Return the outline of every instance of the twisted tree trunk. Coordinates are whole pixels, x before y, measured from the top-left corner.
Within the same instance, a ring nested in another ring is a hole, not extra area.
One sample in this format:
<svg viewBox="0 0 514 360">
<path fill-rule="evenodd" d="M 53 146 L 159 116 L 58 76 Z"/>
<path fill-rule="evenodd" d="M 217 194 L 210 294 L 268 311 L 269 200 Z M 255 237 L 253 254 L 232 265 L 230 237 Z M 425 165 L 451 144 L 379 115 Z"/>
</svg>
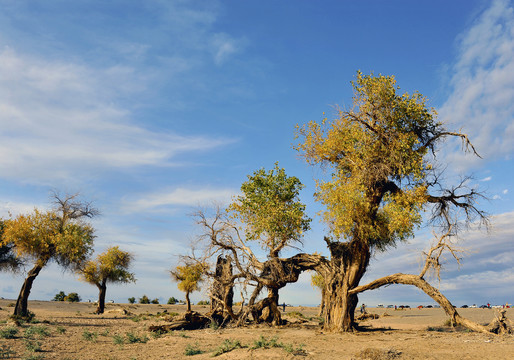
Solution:
<svg viewBox="0 0 514 360">
<path fill-rule="evenodd" d="M 14 315 L 24 317 L 28 316 L 28 299 L 34 281 L 44 266 L 45 265 L 38 262 L 36 262 L 36 265 L 29 271 L 27 276 L 21 289 L 15 306 Z"/>
<path fill-rule="evenodd" d="M 97 286 L 99 290 L 99 295 L 98 304 L 96 312 L 98 314 L 103 314 L 105 309 L 105 305 L 106 287 L 106 281 L 104 280 L 101 282 L 103 283 L 97 284 Z"/>
</svg>

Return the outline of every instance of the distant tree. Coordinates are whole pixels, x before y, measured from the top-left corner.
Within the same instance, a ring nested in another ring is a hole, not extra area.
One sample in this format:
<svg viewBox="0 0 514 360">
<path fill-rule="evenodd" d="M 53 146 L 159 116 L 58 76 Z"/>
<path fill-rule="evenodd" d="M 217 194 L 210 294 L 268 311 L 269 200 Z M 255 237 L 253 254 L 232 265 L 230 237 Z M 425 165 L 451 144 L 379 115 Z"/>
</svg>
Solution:
<svg viewBox="0 0 514 360">
<path fill-rule="evenodd" d="M 170 297 L 168 300 L 167 304 L 169 304 L 173 305 L 179 302 L 179 300 L 173 297 Z"/>
<path fill-rule="evenodd" d="M 130 304 L 134 304 L 136 300 L 135 297 L 131 297 L 129 298 L 128 299 L 128 300 Z"/>
<path fill-rule="evenodd" d="M 210 305 L 210 301 L 208 300 L 201 300 L 197 302 L 197 305 Z"/>
<path fill-rule="evenodd" d="M 91 207 L 89 203 L 82 202 L 77 200 L 77 195 L 68 195 L 64 197 L 54 194 L 54 210 L 42 212 L 36 209 L 30 214 L 17 216 L 16 218 L 5 221 L 4 233 L 0 241 L 0 245 L 13 246 L 17 257 L 27 261 L 31 260 L 34 264 L 28 273 L 20 292 L 13 315 L 25 317 L 28 315 L 28 299 L 33 282 L 40 272 L 49 262 L 54 261 L 66 269 L 70 268 L 75 270 L 88 259 L 93 247 L 94 233 L 94 228 L 83 220 L 86 218 L 90 218 L 98 214 L 97 210 Z"/>
<path fill-rule="evenodd" d="M 150 299 L 146 296 L 148 295 L 144 295 L 140 298 L 139 299 L 139 304 L 150 304 Z"/>
<path fill-rule="evenodd" d="M 69 293 L 64 299 L 65 301 L 70 302 L 80 302 L 81 300 L 80 296 L 77 293 L 73 292 L 71 293 Z"/>
<path fill-rule="evenodd" d="M 200 289 L 200 284 L 203 280 L 203 276 L 205 268 L 205 265 L 202 263 L 187 263 L 182 266 L 178 266 L 174 269 L 170 271 L 171 276 L 174 281 L 178 282 L 178 286 L 179 290 L 185 292 L 186 301 L 187 305 L 187 312 L 191 312 L 191 302 L 189 297 L 190 293 L 191 293 Z"/>
<path fill-rule="evenodd" d="M 160 299 L 156 298 L 150 301 L 152 302 L 150 303 L 155 304 L 159 304 L 159 300 Z"/>
<path fill-rule="evenodd" d="M 53 301 L 64 301 L 66 297 L 66 295 L 64 291 L 60 291 L 59 293 L 54 296 Z"/>
<path fill-rule="evenodd" d="M 312 287 L 320 290 L 322 295 L 322 299 L 320 304 L 318 316 L 321 316 L 323 313 L 324 305 L 325 287 L 325 283 L 324 278 L 320 273 L 316 272 L 315 273 L 311 275 L 311 283 Z"/>
<path fill-rule="evenodd" d="M 107 283 L 123 283 L 134 282 L 136 281 L 134 275 L 128 271 L 133 257 L 130 253 L 120 250 L 118 246 L 108 248 L 105 252 L 98 255 L 96 259 L 88 261 L 80 271 L 83 280 L 98 287 L 99 291 L 99 295 L 98 306 L 96 312 L 99 314 L 103 314 L 105 307 L 105 300 Z"/>
</svg>

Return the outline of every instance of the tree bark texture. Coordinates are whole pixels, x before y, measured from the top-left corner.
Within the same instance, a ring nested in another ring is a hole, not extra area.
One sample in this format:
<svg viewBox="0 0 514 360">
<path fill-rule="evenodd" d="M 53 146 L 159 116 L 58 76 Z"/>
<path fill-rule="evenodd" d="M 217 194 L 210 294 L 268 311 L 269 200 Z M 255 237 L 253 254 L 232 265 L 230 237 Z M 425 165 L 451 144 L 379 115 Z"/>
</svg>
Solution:
<svg viewBox="0 0 514 360">
<path fill-rule="evenodd" d="M 17 316 L 26 317 L 28 314 L 28 299 L 33 283 L 35 279 L 38 275 L 43 267 L 40 263 L 36 263 L 36 265 L 29 271 L 26 279 L 25 280 L 18 297 L 13 315 Z"/>
<path fill-rule="evenodd" d="M 323 329 L 330 332 L 347 332 L 355 330 L 354 314 L 358 301 L 357 293 L 351 293 L 351 290 L 358 286 L 361 279 L 365 272 L 369 262 L 370 256 L 370 251 L 368 246 L 364 243 L 355 241 L 347 243 L 333 242 L 328 243 L 331 254 L 331 259 L 329 263 L 320 267 L 318 270 L 324 277 L 324 295 L 322 299 L 322 316 L 324 320 Z"/>
<path fill-rule="evenodd" d="M 98 314 L 103 314 L 105 309 L 105 305 L 106 287 L 106 282 L 105 279 L 102 283 L 97 285 L 99 290 L 99 295 L 98 304 L 96 312 Z"/>
</svg>

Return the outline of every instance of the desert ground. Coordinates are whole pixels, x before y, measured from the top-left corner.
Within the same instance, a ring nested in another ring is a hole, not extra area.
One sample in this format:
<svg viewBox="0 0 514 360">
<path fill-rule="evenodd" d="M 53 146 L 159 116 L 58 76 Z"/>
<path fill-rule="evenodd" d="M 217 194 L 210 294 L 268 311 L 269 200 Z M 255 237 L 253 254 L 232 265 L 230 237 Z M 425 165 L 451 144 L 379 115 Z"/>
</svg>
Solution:
<svg viewBox="0 0 514 360">
<path fill-rule="evenodd" d="M 95 306 L 90 303 L 78 303 L 29 301 L 29 310 L 35 313 L 35 322 L 16 326 L 8 319 L 13 310 L 13 300 L 0 300 L 0 359 L 93 359 L 97 360 L 118 359 L 210 359 L 218 352 L 237 347 L 216 357 L 220 359 L 372 359 L 376 360 L 399 359 L 514 359 L 514 336 L 499 336 L 475 333 L 462 329 L 454 329 L 444 326 L 446 317 L 442 309 L 413 309 L 401 310 L 368 308 L 369 312 L 379 314 L 380 318 L 359 323 L 366 328 L 362 332 L 343 334 L 324 333 L 320 327 L 316 308 L 304 307 L 287 307 L 282 317 L 289 321 L 288 325 L 276 328 L 265 325 L 221 329 L 209 328 L 191 331 L 180 331 L 158 334 L 148 331 L 149 326 L 167 323 L 165 319 L 174 313 L 184 314 L 184 305 L 166 305 L 108 304 L 104 315 L 94 315 Z M 482 324 L 489 323 L 495 316 L 495 309 L 458 309 L 462 315 Z M 193 310 L 204 313 L 208 311 L 208 306 L 194 306 Z M 514 319 L 514 309 L 509 309 L 506 315 Z"/>
</svg>

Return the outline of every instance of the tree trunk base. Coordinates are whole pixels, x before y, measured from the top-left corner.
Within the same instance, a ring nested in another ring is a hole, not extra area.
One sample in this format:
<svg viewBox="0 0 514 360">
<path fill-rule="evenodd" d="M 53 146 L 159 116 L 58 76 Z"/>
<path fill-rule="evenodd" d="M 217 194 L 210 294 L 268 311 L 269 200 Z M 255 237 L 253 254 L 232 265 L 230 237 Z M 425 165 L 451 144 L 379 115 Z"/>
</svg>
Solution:
<svg viewBox="0 0 514 360">
<path fill-rule="evenodd" d="M 496 319 L 488 326 L 488 330 L 491 332 L 499 335 L 514 334 L 514 323 L 510 320 L 506 318 L 506 310 L 502 308 L 497 315 Z"/>
</svg>

